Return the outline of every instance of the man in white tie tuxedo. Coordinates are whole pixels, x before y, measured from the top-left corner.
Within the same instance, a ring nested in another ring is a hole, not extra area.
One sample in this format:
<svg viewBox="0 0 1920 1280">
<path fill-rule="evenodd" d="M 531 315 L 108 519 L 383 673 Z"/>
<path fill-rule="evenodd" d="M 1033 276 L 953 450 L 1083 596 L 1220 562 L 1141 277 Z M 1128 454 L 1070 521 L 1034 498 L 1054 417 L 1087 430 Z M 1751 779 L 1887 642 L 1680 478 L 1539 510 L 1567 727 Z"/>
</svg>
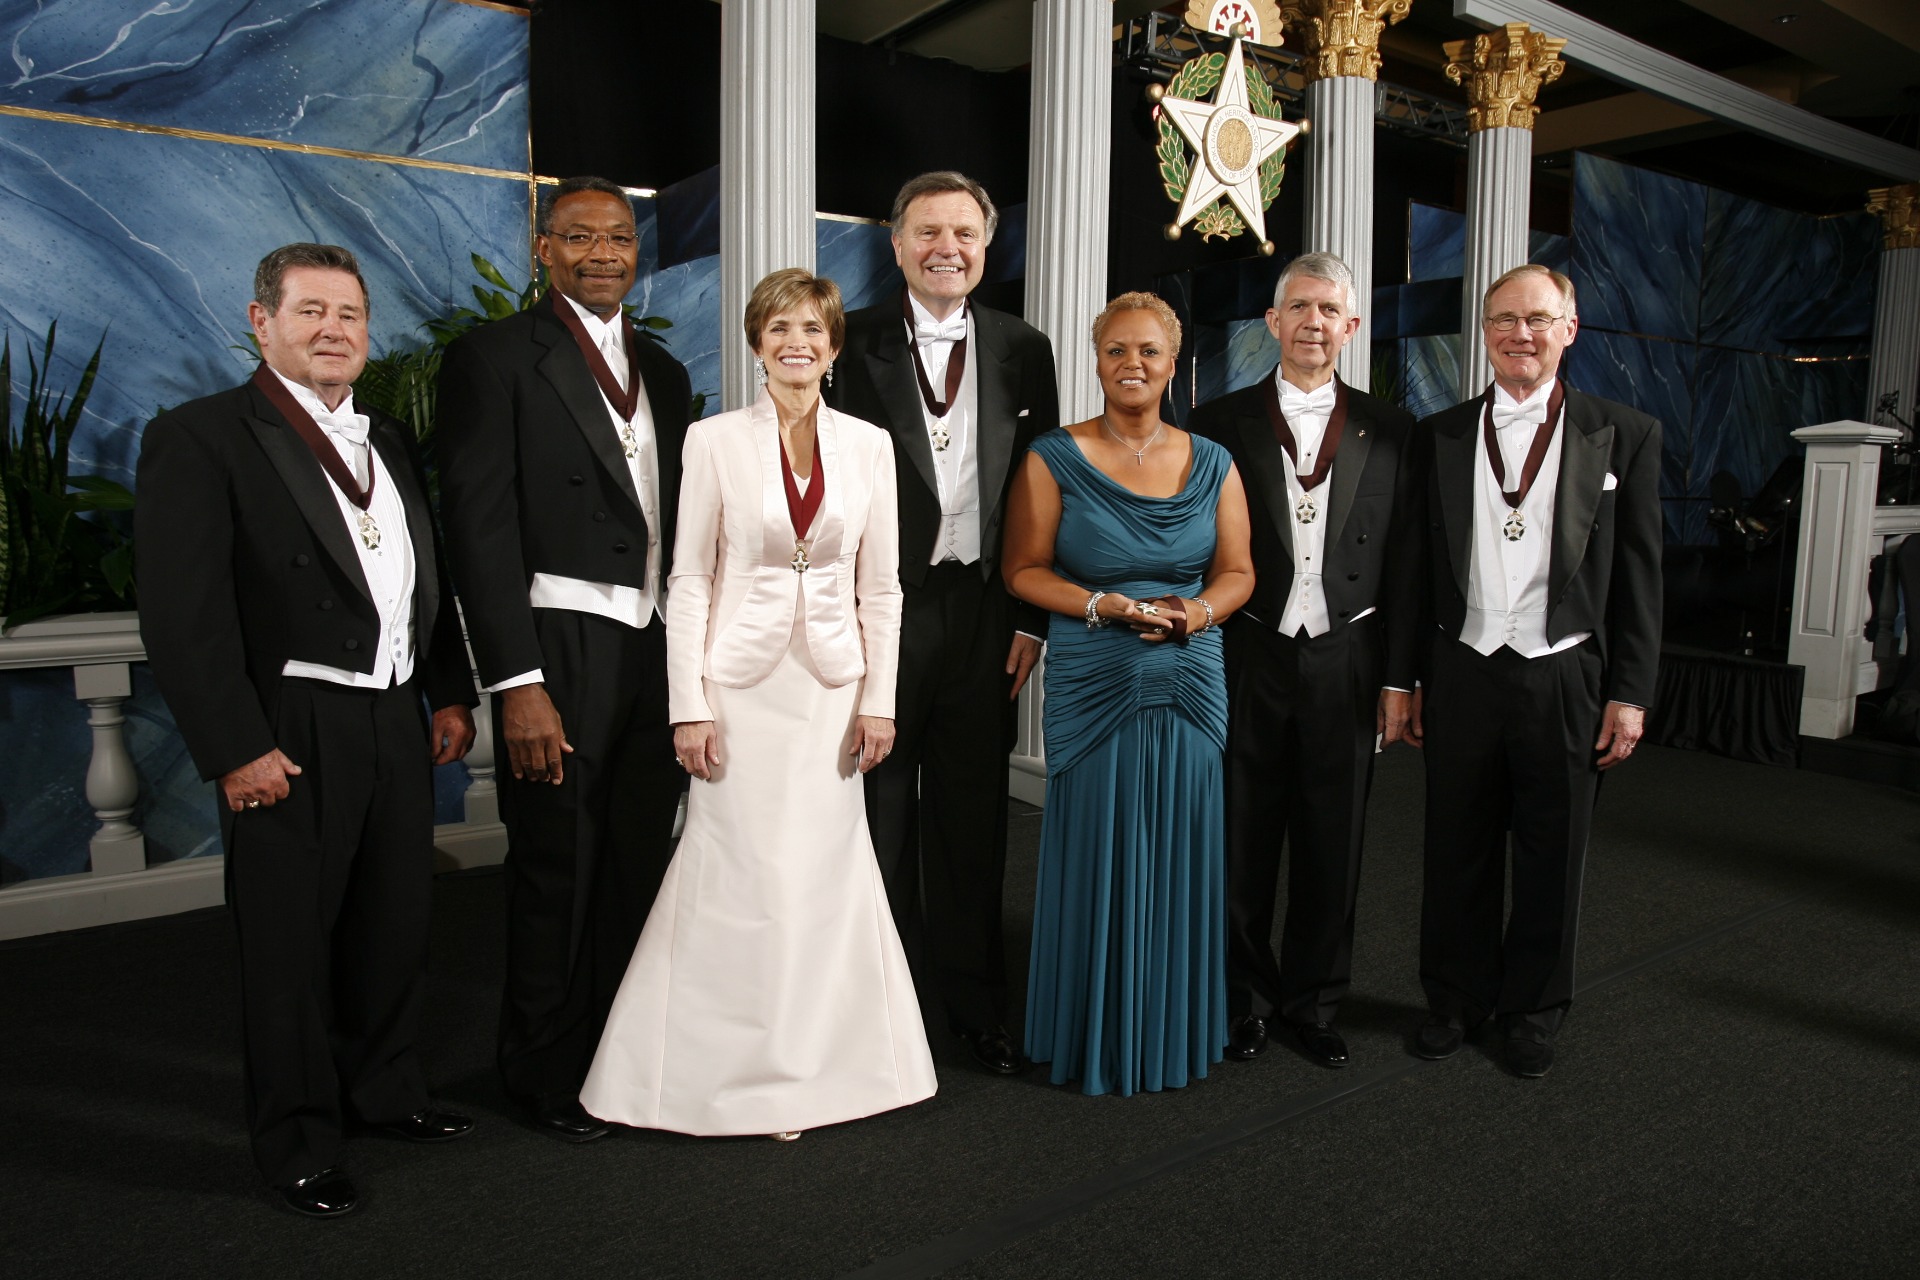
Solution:
<svg viewBox="0 0 1920 1280">
<path fill-rule="evenodd" d="M 472 1121 L 434 1107 L 414 1043 L 424 991 L 432 858 L 432 765 L 460 759 L 472 743 L 474 689 L 415 442 L 402 424 L 354 404 L 351 384 L 366 362 L 368 301 L 355 256 L 337 245 L 287 244 L 260 262 L 248 313 L 263 361 L 243 386 L 182 405 L 154 420 L 143 433 L 135 509 L 142 635 L 154 676 L 202 777 L 217 783 L 229 905 L 239 934 L 247 1112 L 256 1166 L 292 1210 L 326 1218 L 354 1209 L 358 1190 L 338 1165 L 344 1124 L 355 1119 L 412 1142 L 441 1142 L 466 1135 Z"/>
<path fill-rule="evenodd" d="M 637 271 L 638 233 L 626 191 L 603 178 L 581 176 L 558 184 L 541 214 L 536 247 L 551 286 L 530 309 L 476 329 L 448 347 L 439 381 L 437 440 L 447 541 L 483 688 L 492 695 L 509 847 L 506 977 L 497 1053 L 504 1084 L 541 1132 L 568 1142 L 590 1141 L 609 1131 L 579 1107 L 578 1096 L 613 999 L 670 859 L 672 823 L 685 776 L 674 757 L 668 716 L 663 584 L 672 559 L 681 459 L 691 400 L 687 371 L 622 314 Z"/>
<path fill-rule="evenodd" d="M 826 394 L 831 407 L 887 429 L 896 449 L 903 607 L 895 747 L 887 761 L 866 775 L 867 808 L 875 849 L 899 930 L 916 967 L 920 989 L 938 993 L 952 1027 L 982 1067 L 1004 1075 L 1022 1070 L 1021 1055 L 1006 1029 L 1007 987 L 1001 922 L 1006 843 L 1007 761 L 1015 731 L 1013 703 L 1040 654 L 1044 616 L 1006 593 L 998 567 L 1005 498 L 1019 460 L 1035 437 L 1058 426 L 1058 398 L 1050 342 L 1019 318 L 972 303 L 998 217 L 981 185 L 956 172 L 933 172 L 908 180 L 896 197 L 891 217 L 893 250 L 906 282 L 901 297 L 848 315 L 846 344 Z"/>
<path fill-rule="evenodd" d="M 1407 723 L 1414 680 L 1419 546 L 1412 415 L 1343 382 L 1334 371 L 1336 356 L 1359 326 L 1352 272 L 1337 256 L 1314 252 L 1287 264 L 1265 320 L 1281 351 L 1278 366 L 1260 382 L 1194 409 L 1187 428 L 1229 448 L 1246 481 L 1257 585 L 1254 597 L 1226 623 L 1224 640 L 1229 703 L 1227 794 L 1229 1057 L 1251 1060 L 1280 1032 L 1310 1060 L 1332 1069 L 1348 1065 L 1348 1049 L 1333 1023 L 1349 981 L 1364 815 L 1377 743 L 1398 741 Z M 1271 940 L 1283 842 L 1289 849 L 1288 904 L 1278 960 Z"/>
<path fill-rule="evenodd" d="M 1416 1033 L 1415 1053 L 1437 1059 L 1456 1053 L 1467 1032 L 1490 1017 L 1502 1024 L 1506 1063 L 1520 1077 L 1539 1078 L 1553 1065 L 1555 1038 L 1575 990 L 1574 958 L 1584 860 L 1599 776 L 1633 754 L 1655 691 L 1661 631 L 1661 425 L 1644 413 L 1567 388 L 1560 366 L 1579 329 L 1573 285 L 1567 276 L 1529 264 L 1500 276 L 1484 297 L 1482 326 L 1495 379 L 1486 394 L 1423 420 L 1422 436 L 1432 455 L 1427 485 L 1424 678 L 1410 731 L 1426 745 L 1427 796 L 1420 972 L 1431 1014 Z M 1511 909 L 1501 919 L 1509 885 L 1508 832 L 1511 836 Z"/>
</svg>

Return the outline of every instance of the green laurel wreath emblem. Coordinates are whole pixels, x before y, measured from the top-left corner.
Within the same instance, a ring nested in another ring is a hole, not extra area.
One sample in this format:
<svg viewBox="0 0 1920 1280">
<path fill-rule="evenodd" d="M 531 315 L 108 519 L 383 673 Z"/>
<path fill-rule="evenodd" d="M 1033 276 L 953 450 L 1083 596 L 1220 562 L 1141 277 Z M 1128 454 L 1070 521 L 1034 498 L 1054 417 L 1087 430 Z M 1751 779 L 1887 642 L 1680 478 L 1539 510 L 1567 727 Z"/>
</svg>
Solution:
<svg viewBox="0 0 1920 1280">
<path fill-rule="evenodd" d="M 1158 121 L 1159 142 L 1156 151 L 1165 190 L 1176 206 L 1183 200 L 1191 171 L 1185 138 L 1164 111 Z M 1165 96 L 1197 101 L 1213 91 L 1222 80 L 1228 55 L 1216 52 L 1186 62 L 1166 86 Z M 1228 239 L 1248 231 L 1245 223 L 1224 195 L 1201 211 L 1191 225 L 1203 240 Z M 1251 111 L 1267 119 L 1283 119 L 1281 110 L 1263 76 L 1250 61 L 1244 67 Z M 1282 186 L 1287 151 L 1283 147 L 1260 165 L 1261 209 L 1270 207 Z"/>
</svg>

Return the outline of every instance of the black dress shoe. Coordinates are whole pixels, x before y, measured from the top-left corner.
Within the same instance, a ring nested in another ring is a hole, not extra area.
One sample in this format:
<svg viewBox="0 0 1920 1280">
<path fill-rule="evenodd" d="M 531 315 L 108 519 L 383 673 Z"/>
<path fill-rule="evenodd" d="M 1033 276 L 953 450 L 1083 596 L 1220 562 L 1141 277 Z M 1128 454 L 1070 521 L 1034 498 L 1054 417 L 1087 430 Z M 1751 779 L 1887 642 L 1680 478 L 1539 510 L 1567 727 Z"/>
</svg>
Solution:
<svg viewBox="0 0 1920 1280">
<path fill-rule="evenodd" d="M 610 1131 L 608 1124 L 590 1115 L 577 1101 L 532 1110 L 532 1121 L 536 1129 L 549 1136 L 570 1143 L 583 1143 L 606 1137 Z"/>
<path fill-rule="evenodd" d="M 982 1031 L 962 1030 L 958 1033 L 967 1044 L 974 1061 L 987 1071 L 1001 1075 L 1016 1075 L 1025 1071 L 1029 1065 L 1014 1046 L 1011 1036 L 1004 1027 L 997 1026 Z"/>
<path fill-rule="evenodd" d="M 355 1210 L 359 1201 L 357 1189 L 345 1173 L 337 1168 L 329 1168 L 299 1180 L 289 1186 L 278 1188 L 283 1201 L 289 1209 L 305 1216 L 320 1218 L 340 1217 Z"/>
<path fill-rule="evenodd" d="M 1269 1037 L 1267 1020 L 1257 1015 L 1245 1015 L 1234 1020 L 1230 1026 L 1230 1038 L 1225 1050 L 1226 1056 L 1241 1061 L 1249 1061 L 1260 1055 L 1268 1047 Z"/>
<path fill-rule="evenodd" d="M 1328 1021 L 1291 1024 L 1302 1053 L 1311 1061 L 1323 1067 L 1337 1069 L 1349 1066 L 1349 1054 L 1344 1040 Z"/>
<path fill-rule="evenodd" d="M 1461 1019 L 1433 1013 L 1417 1030 L 1414 1043 L 1414 1053 L 1423 1059 L 1440 1060 L 1453 1056 L 1462 1046 L 1465 1036 L 1465 1026 Z"/>
<path fill-rule="evenodd" d="M 435 1143 L 451 1141 L 468 1135 L 474 1127 L 474 1121 L 469 1117 L 430 1106 L 398 1122 L 374 1126 L 377 1131 L 388 1136 L 415 1143 Z"/>
<path fill-rule="evenodd" d="M 1554 1048 L 1552 1040 L 1523 1036 L 1509 1036 L 1504 1045 L 1504 1058 L 1509 1068 L 1520 1078 L 1537 1079 L 1546 1075 L 1553 1064 Z"/>
</svg>

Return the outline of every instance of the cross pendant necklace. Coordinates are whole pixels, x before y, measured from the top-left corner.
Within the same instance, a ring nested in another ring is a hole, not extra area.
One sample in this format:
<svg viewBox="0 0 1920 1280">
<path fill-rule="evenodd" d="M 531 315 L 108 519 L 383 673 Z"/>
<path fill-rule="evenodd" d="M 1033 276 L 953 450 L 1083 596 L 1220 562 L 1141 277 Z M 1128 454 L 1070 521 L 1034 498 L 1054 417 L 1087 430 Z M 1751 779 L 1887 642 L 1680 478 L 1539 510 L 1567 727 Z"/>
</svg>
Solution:
<svg viewBox="0 0 1920 1280">
<path fill-rule="evenodd" d="M 1156 443 L 1164 432 L 1166 423 L 1160 422 L 1144 444 L 1138 449 L 1133 448 L 1111 425 L 1104 413 L 1100 420 L 1103 427 L 1112 438 L 1135 457 L 1136 465 L 1144 465 L 1143 455 Z"/>
</svg>

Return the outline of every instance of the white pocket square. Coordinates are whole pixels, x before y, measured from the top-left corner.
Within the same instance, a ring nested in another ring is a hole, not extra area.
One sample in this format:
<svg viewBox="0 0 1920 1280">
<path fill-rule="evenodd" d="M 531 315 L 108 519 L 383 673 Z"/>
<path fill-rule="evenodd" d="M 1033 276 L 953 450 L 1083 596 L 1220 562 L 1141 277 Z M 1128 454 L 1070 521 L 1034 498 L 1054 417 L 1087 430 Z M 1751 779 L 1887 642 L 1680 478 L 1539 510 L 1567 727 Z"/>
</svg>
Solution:
<svg viewBox="0 0 1920 1280">
<path fill-rule="evenodd" d="M 1612 473 L 1608 473 L 1605 478 L 1603 485 L 1603 491 L 1615 490 L 1618 486 L 1617 476 Z"/>
<path fill-rule="evenodd" d="M 1018 412 L 1017 417 L 1023 418 L 1030 415 L 1030 409 L 1022 409 Z"/>
</svg>

